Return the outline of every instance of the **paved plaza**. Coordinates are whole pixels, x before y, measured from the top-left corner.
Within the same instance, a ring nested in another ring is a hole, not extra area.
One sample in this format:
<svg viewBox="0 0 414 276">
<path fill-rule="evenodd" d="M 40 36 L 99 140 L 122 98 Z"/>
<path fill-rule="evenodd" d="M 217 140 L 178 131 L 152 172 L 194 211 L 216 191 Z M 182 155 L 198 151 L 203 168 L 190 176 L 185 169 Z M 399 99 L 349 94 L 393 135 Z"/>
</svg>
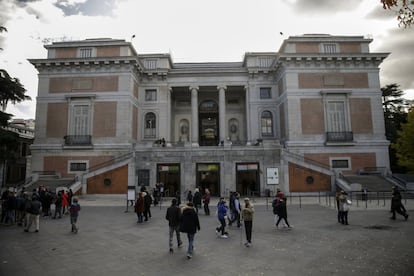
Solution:
<svg viewBox="0 0 414 276">
<path fill-rule="evenodd" d="M 295 202 L 288 205 L 289 222 L 295 227 L 291 230 L 284 229 L 276 230 L 273 224 L 273 216 L 270 206 L 262 199 L 256 200 L 253 227 L 252 246 L 248 248 L 243 245 L 245 237 L 243 231 L 234 226 L 228 227 L 229 239 L 219 239 L 214 232 L 218 222 L 214 214 L 217 198 L 211 203 L 212 216 L 200 215 L 201 231 L 196 234 L 194 255 L 190 261 L 186 259 L 187 238 L 183 234 L 184 247 L 175 249 L 173 254 L 168 253 L 168 226 L 165 216 L 167 205 L 153 207 L 151 220 L 143 224 L 136 224 L 137 219 L 132 206 L 127 209 L 123 199 L 81 198 L 80 203 L 82 207 L 78 223 L 80 229 L 78 234 L 71 233 L 68 216 L 55 220 L 41 217 L 40 232 L 24 233 L 22 227 L 1 225 L 0 276 L 8 276 L 85 275 L 89 276 L 98 275 L 233 275 L 371 275 L 414 275 L 414 209 L 410 202 L 407 206 L 411 217 L 406 221 L 400 216 L 394 221 L 389 219 L 389 208 L 352 208 L 349 217 L 350 225 L 346 226 L 337 223 L 335 209 L 325 205 L 325 201 L 299 205 Z"/>
</svg>

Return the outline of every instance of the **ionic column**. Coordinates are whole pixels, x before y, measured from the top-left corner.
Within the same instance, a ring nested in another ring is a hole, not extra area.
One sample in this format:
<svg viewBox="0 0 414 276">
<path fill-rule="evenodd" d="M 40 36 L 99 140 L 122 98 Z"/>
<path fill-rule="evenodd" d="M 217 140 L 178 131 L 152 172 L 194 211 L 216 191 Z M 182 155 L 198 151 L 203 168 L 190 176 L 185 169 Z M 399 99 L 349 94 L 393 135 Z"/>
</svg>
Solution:
<svg viewBox="0 0 414 276">
<path fill-rule="evenodd" d="M 227 87 L 223 85 L 216 88 L 219 90 L 219 140 L 220 144 L 223 140 L 224 144 L 227 141 L 226 136 L 226 110 L 225 104 L 226 106 L 225 95 L 225 91 Z"/>
<path fill-rule="evenodd" d="M 247 141 L 246 145 L 251 145 L 251 124 L 250 119 L 251 121 L 250 112 L 250 103 L 249 87 L 247 84 L 245 87 L 244 85 L 245 93 L 245 103 L 246 113 L 245 111 L 246 117 L 246 127 Z"/>
<path fill-rule="evenodd" d="M 199 87 L 195 86 L 193 86 L 189 88 L 191 92 L 191 113 L 192 117 L 191 126 L 191 138 L 192 146 L 199 146 L 198 127 L 199 123 L 198 114 L 198 93 Z"/>
</svg>

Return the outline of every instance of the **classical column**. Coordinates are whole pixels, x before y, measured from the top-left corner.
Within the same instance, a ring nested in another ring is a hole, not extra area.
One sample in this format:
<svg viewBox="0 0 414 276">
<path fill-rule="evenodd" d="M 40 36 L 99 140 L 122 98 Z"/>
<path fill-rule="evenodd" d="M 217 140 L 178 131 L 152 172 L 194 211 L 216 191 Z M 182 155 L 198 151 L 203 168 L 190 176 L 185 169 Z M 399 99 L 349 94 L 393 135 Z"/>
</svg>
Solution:
<svg viewBox="0 0 414 276">
<path fill-rule="evenodd" d="M 251 126 L 250 107 L 250 100 L 249 87 L 247 84 L 245 87 L 244 85 L 245 93 L 245 103 L 246 113 L 245 111 L 246 119 L 245 117 L 246 124 L 246 128 L 247 140 L 246 145 L 251 145 Z"/>
<path fill-rule="evenodd" d="M 173 91 L 172 87 L 168 87 L 167 98 L 167 116 L 168 120 L 167 125 L 167 138 L 166 136 L 167 147 L 171 147 L 171 142 L 172 137 L 171 130 L 171 124 L 174 123 L 172 119 L 173 117 L 171 113 L 172 101 L 172 95 Z"/>
<path fill-rule="evenodd" d="M 198 127 L 199 123 L 198 114 L 198 93 L 199 87 L 195 86 L 192 86 L 189 88 L 191 92 L 191 110 L 192 116 L 191 115 L 192 120 L 191 123 L 191 138 L 192 146 L 199 146 Z"/>
<path fill-rule="evenodd" d="M 223 85 L 216 88 L 219 90 L 219 140 L 220 144 L 221 142 L 225 143 L 227 141 L 226 136 L 226 106 L 225 95 L 225 91 L 227 87 Z"/>
</svg>

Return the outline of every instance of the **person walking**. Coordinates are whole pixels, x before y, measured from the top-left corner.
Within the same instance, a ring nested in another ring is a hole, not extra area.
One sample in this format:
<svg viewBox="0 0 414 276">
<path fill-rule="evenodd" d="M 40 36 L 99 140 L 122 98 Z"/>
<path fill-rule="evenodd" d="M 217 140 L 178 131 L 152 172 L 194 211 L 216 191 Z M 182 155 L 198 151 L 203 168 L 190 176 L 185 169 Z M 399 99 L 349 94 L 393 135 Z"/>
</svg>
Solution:
<svg viewBox="0 0 414 276">
<path fill-rule="evenodd" d="M 55 210 L 53 219 L 56 219 L 57 214 L 59 214 L 59 217 L 57 218 L 61 218 L 62 216 L 62 191 L 59 191 L 57 194 L 55 199 L 54 200 L 55 206 Z"/>
<path fill-rule="evenodd" d="M 206 187 L 205 191 L 205 195 L 204 193 L 202 200 L 203 198 L 203 204 L 205 215 L 210 215 L 209 202 L 210 204 L 210 193 L 208 189 Z"/>
<path fill-rule="evenodd" d="M 145 220 L 143 221 L 148 221 L 148 219 L 152 217 L 151 212 L 151 205 L 153 201 L 151 195 L 147 192 L 143 192 L 144 196 L 144 216 Z"/>
<path fill-rule="evenodd" d="M 188 191 L 187 194 L 187 202 L 193 202 L 193 195 L 191 191 Z"/>
<path fill-rule="evenodd" d="M 168 220 L 169 224 L 169 252 L 172 253 L 174 252 L 173 247 L 173 239 L 174 233 L 175 231 L 176 235 L 178 247 L 182 247 L 182 243 L 179 228 L 180 224 L 181 210 L 177 205 L 177 200 L 173 197 L 171 204 L 171 206 L 167 209 L 165 218 Z"/>
<path fill-rule="evenodd" d="M 241 212 L 242 219 L 244 223 L 246 236 L 246 240 L 247 240 L 245 244 L 246 247 L 250 247 L 251 245 L 252 232 L 253 220 L 254 207 L 251 203 L 249 198 L 245 198 L 244 201 L 245 205 Z"/>
<path fill-rule="evenodd" d="M 237 227 L 240 228 L 240 214 L 241 208 L 239 200 L 240 195 L 236 191 L 234 199 L 234 205 L 232 211 L 233 218 L 230 220 L 229 225 L 230 227 L 236 220 L 237 224 Z"/>
<path fill-rule="evenodd" d="M 279 218 L 278 219 L 276 223 L 276 227 L 278 230 L 278 226 L 282 218 L 290 230 L 291 227 L 288 222 L 287 217 L 287 210 L 286 201 L 286 197 L 282 197 L 279 201 L 279 205 L 277 209 L 277 214 Z"/>
<path fill-rule="evenodd" d="M 143 221 L 144 203 L 144 195 L 143 197 L 144 192 L 139 192 L 138 197 L 135 203 L 134 209 L 138 219 L 137 223 L 142 223 Z"/>
<path fill-rule="evenodd" d="M 188 202 L 186 206 L 183 207 L 182 212 L 180 224 L 180 232 L 182 232 L 187 233 L 188 243 L 187 255 L 187 259 L 191 259 L 193 254 L 194 246 L 194 240 L 196 232 L 201 230 L 198 216 L 194 209 L 193 204 L 192 202 Z"/>
<path fill-rule="evenodd" d="M 41 204 L 40 199 L 38 195 L 34 195 L 36 196 L 33 196 L 31 201 L 29 201 L 26 207 L 26 211 L 28 216 L 28 221 L 27 225 L 24 230 L 24 232 L 29 232 L 30 228 L 34 221 L 35 225 L 35 232 L 39 232 L 39 222 L 40 216 Z"/>
<path fill-rule="evenodd" d="M 401 201 L 402 199 L 401 194 L 397 186 L 393 186 L 392 190 L 391 207 L 392 217 L 389 219 L 395 220 L 396 218 L 396 213 L 400 214 L 401 215 L 407 220 L 409 215 L 408 215 L 404 206 Z"/>
<path fill-rule="evenodd" d="M 71 228 L 71 232 L 77 233 L 78 232 L 78 228 L 76 225 L 79 214 L 79 212 L 81 209 L 79 202 L 78 204 L 78 199 L 75 197 L 72 198 L 72 203 L 69 208 L 70 216 L 70 222 L 72 227 Z"/>
<path fill-rule="evenodd" d="M 193 201 L 196 212 L 198 213 L 198 209 L 201 208 L 201 204 L 202 198 L 201 193 L 200 193 L 198 188 L 196 188 L 193 196 Z"/>
<path fill-rule="evenodd" d="M 220 226 L 216 228 L 216 233 L 220 238 L 224 238 L 224 239 L 228 238 L 227 232 L 225 230 L 226 223 L 225 219 L 227 215 L 228 208 L 227 208 L 225 199 L 222 197 L 221 197 L 217 207 L 217 216 L 220 223 Z"/>
<path fill-rule="evenodd" d="M 339 197 L 339 201 L 340 219 L 340 223 L 345 224 L 343 225 L 348 225 L 348 216 L 349 206 L 350 204 L 348 200 L 347 195 L 345 191 L 341 191 L 341 193 Z"/>
<path fill-rule="evenodd" d="M 63 215 L 66 215 L 69 210 L 69 197 L 67 192 L 63 190 L 62 193 L 62 211 Z"/>
</svg>

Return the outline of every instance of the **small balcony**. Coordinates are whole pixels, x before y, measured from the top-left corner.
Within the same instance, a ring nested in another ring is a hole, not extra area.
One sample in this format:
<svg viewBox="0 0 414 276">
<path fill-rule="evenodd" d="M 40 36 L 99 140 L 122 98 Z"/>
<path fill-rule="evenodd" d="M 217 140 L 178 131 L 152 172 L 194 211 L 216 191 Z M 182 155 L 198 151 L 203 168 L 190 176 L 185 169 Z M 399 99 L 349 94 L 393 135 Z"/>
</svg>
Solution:
<svg viewBox="0 0 414 276">
<path fill-rule="evenodd" d="M 65 136 L 64 137 L 64 145 L 67 146 L 92 146 L 91 137 L 91 135 L 67 135 Z"/>
<path fill-rule="evenodd" d="M 329 143 L 346 143 L 353 142 L 353 132 L 348 131 L 346 132 L 326 132 L 326 142 Z"/>
</svg>

